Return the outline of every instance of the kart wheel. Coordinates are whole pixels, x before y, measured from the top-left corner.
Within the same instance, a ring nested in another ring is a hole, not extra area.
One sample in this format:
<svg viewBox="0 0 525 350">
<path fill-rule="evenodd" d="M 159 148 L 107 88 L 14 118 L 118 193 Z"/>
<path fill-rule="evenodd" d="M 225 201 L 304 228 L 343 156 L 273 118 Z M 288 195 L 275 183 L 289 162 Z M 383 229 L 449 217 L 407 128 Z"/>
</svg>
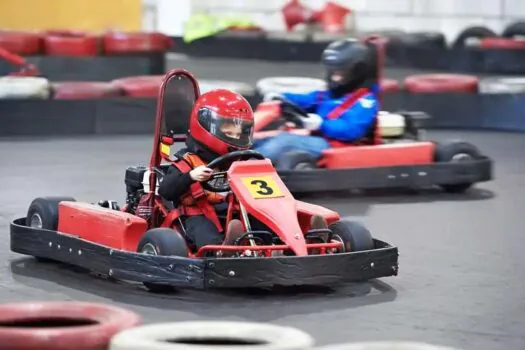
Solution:
<svg viewBox="0 0 525 350">
<path fill-rule="evenodd" d="M 341 220 L 330 225 L 329 228 L 332 232 L 332 240 L 342 242 L 344 246 L 344 252 L 352 252 L 370 250 L 374 248 L 374 244 L 372 236 L 368 229 L 358 222 L 345 220 Z"/>
<path fill-rule="evenodd" d="M 308 153 L 303 151 L 292 151 L 282 155 L 278 160 L 276 166 L 277 170 L 285 171 L 290 170 L 296 170 L 301 171 L 312 170 L 317 168 L 315 159 Z"/>
<path fill-rule="evenodd" d="M 112 338 L 108 350 L 137 350 L 147 349 L 151 350 L 168 349 L 176 350 L 187 349 L 235 349 L 288 350 L 311 349 L 314 345 L 314 339 L 308 334 L 298 329 L 270 324 L 249 322 L 202 321 L 198 322 L 185 322 L 165 323 L 141 326 L 121 332 Z"/>
<path fill-rule="evenodd" d="M 141 239 L 138 245 L 137 252 L 144 254 L 163 256 L 172 256 L 189 257 L 188 249 L 185 239 L 176 231 L 169 228 L 153 228 L 155 229 L 148 230 Z M 154 283 L 144 282 L 143 284 L 149 291 L 157 293 L 165 293 L 173 291 L 174 288 L 168 285 L 163 285 Z"/>
<path fill-rule="evenodd" d="M 26 218 L 26 226 L 39 229 L 43 229 L 55 231 L 58 229 L 58 218 L 59 220 L 58 207 L 59 203 L 63 201 L 70 201 L 75 202 L 76 200 L 71 197 L 38 197 L 32 201 L 29 207 Z M 43 258 L 35 256 L 36 259 L 40 261 L 51 261 L 51 259 Z"/>
<path fill-rule="evenodd" d="M 480 151 L 474 146 L 465 142 L 450 142 L 448 143 L 436 144 L 434 159 L 435 162 L 454 162 L 469 161 L 480 157 Z M 446 192 L 451 193 L 460 193 L 464 192 L 471 187 L 474 183 L 460 183 L 458 184 L 444 184 L 439 186 Z"/>
</svg>

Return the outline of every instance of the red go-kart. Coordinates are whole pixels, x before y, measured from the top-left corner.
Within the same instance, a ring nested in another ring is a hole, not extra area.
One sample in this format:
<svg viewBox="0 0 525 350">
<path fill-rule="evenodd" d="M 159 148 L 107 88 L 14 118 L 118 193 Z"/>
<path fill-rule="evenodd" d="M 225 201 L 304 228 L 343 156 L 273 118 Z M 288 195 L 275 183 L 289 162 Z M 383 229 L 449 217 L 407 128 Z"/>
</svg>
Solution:
<svg viewBox="0 0 525 350">
<path fill-rule="evenodd" d="M 177 209 L 157 195 L 157 185 L 174 159 L 170 148 L 180 137 L 171 132 L 179 119 L 189 117 L 192 105 L 200 94 L 198 84 L 192 75 L 184 70 L 175 70 L 166 75 L 159 96 L 153 152 L 148 166 L 132 166 L 127 169 L 125 180 L 127 192 L 126 204 L 121 210 L 115 203 L 106 201 L 102 205 L 76 202 L 73 198 L 36 198 L 31 204 L 26 217 L 14 220 L 10 226 L 12 251 L 45 259 L 49 259 L 79 266 L 100 274 L 108 275 L 116 279 L 142 282 L 150 291 L 176 287 L 212 288 L 267 287 L 277 285 L 332 284 L 397 275 L 398 263 L 398 252 L 396 247 L 372 237 L 369 231 L 359 223 L 340 219 L 336 212 L 294 199 L 270 162 L 257 152 L 249 150 L 229 153 L 211 162 L 208 167 L 220 169 L 223 164 L 231 164 L 227 171 L 217 171 L 202 186 L 206 191 L 229 192 L 228 207 L 221 217 L 225 227 L 232 218 L 240 218 L 246 232 L 231 245 L 206 246 L 197 250 L 184 233 L 184 219 Z M 330 227 L 323 229 L 312 229 L 309 224 L 313 215 L 323 215 Z M 253 231 L 250 224 L 250 218 L 255 218 L 267 227 L 267 231 Z"/>
<path fill-rule="evenodd" d="M 479 149 L 473 145 L 462 141 L 448 142 L 436 142 L 424 140 L 424 121 L 431 117 L 422 112 L 400 112 L 394 113 L 380 112 L 365 138 L 358 143 L 347 143 L 331 141 L 333 147 L 323 152 L 320 159 L 315 159 L 306 152 L 292 151 L 283 153 L 277 161 L 275 165 L 284 182 L 292 193 L 307 192 L 337 191 L 355 189 L 404 188 L 418 189 L 437 185 L 447 192 L 463 192 L 476 183 L 492 180 L 492 161 L 481 153 Z M 284 98 L 279 101 L 262 102 L 256 109 L 255 139 L 271 137 L 280 132 L 288 132 L 306 135 L 311 133 L 303 128 L 301 118 L 308 118 L 308 112 Z M 377 65 L 375 72 L 375 81 L 381 81 L 384 52 L 382 40 L 372 37 L 365 41 L 373 50 Z"/>
</svg>

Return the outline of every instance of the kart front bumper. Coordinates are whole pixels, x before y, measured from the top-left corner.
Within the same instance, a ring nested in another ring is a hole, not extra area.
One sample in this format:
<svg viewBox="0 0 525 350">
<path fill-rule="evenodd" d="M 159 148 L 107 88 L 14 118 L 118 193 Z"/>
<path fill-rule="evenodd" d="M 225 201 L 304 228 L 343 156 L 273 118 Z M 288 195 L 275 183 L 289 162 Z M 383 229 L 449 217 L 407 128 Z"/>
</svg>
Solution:
<svg viewBox="0 0 525 350">
<path fill-rule="evenodd" d="M 185 258 L 147 255 L 112 249 L 69 235 L 53 231 L 33 228 L 25 226 L 25 218 L 13 220 L 10 226 L 11 248 L 13 252 L 57 261 L 81 267 L 96 273 L 110 276 L 115 279 L 139 282 L 145 282 L 169 285 L 176 287 L 207 288 L 234 288 L 306 285 L 328 285 L 346 282 L 355 282 L 396 275 L 398 271 L 398 248 L 376 239 L 374 250 L 326 255 L 315 255 L 303 257 L 288 256 L 264 258 Z"/>
<path fill-rule="evenodd" d="M 473 184 L 493 180 L 492 162 L 487 156 L 475 160 L 465 161 L 455 163 L 449 162 L 435 163 L 423 165 L 414 165 L 383 167 L 336 169 L 321 169 L 290 171 L 279 171 L 280 176 L 287 187 L 292 193 L 334 191 L 358 189 L 405 188 L 424 188 L 439 185 L 447 185 L 467 183 Z"/>
</svg>

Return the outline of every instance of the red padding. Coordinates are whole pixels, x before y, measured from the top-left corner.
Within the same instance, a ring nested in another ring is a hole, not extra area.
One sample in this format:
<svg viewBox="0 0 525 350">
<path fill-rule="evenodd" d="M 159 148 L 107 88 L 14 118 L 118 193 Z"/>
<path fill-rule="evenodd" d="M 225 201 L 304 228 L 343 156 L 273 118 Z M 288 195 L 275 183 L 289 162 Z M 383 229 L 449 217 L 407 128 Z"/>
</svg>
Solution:
<svg viewBox="0 0 525 350">
<path fill-rule="evenodd" d="M 107 349 L 111 339 L 114 335 L 124 330 L 129 329 L 141 324 L 141 317 L 133 312 L 125 309 L 103 304 L 79 302 L 25 302 L 0 305 L 0 342 L 2 349 L 21 350 L 64 350 L 68 349 L 83 350 L 94 350 Z M 64 325 L 49 326 L 53 321 Z"/>
<path fill-rule="evenodd" d="M 419 93 L 459 92 L 474 93 L 478 90 L 479 80 L 477 76 L 454 74 L 427 74 L 425 75 L 416 75 L 408 76 L 404 81 L 405 88 L 408 92 Z"/>
<path fill-rule="evenodd" d="M 95 56 L 99 54 L 100 38 L 97 36 L 81 32 L 62 30 L 52 30 L 45 33 L 44 38 L 44 51 L 46 55 L 59 56 Z"/>
<path fill-rule="evenodd" d="M 163 52 L 167 51 L 171 44 L 171 41 L 169 37 L 161 33 L 151 33 L 131 32 L 129 33 L 106 33 L 103 37 L 103 42 L 104 52 L 107 54 L 119 54 L 141 52 Z"/>
<path fill-rule="evenodd" d="M 486 49 L 525 49 L 525 41 L 521 40 L 516 40 L 508 38 L 499 38 L 485 38 L 480 41 L 480 47 Z"/>
<path fill-rule="evenodd" d="M 397 92 L 401 90 L 401 85 L 397 80 L 391 79 L 382 79 L 381 82 L 381 88 L 383 92 Z"/>
<path fill-rule="evenodd" d="M 60 82 L 60 83 L 53 83 L 54 99 L 95 99 L 100 98 L 122 96 L 123 92 L 119 87 L 107 82 Z"/>
<path fill-rule="evenodd" d="M 116 79 L 111 83 L 118 87 L 123 91 L 125 96 L 140 97 L 157 97 L 163 80 L 165 75 L 153 75 L 151 76 L 138 76 Z"/>
<path fill-rule="evenodd" d="M 42 50 L 43 45 L 42 36 L 37 33 L 26 32 L 16 31 L 0 31 L 0 47 L 14 54 L 23 55 L 34 55 L 39 54 Z"/>
</svg>

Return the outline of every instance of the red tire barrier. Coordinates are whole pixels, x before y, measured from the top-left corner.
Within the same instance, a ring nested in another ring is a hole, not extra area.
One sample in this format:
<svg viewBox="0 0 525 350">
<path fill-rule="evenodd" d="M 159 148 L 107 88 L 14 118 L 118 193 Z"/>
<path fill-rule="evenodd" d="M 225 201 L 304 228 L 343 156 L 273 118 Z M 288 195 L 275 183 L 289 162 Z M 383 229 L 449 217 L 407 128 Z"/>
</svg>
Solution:
<svg viewBox="0 0 525 350">
<path fill-rule="evenodd" d="M 164 77 L 164 75 L 154 75 L 150 76 L 137 76 L 118 79 L 112 81 L 112 84 L 116 86 L 122 90 L 126 96 L 137 97 L 157 97 Z"/>
<path fill-rule="evenodd" d="M 2 349 L 17 350 L 64 350 L 68 349 L 83 350 L 102 350 L 107 348 L 112 337 L 119 332 L 136 326 L 142 322 L 140 316 L 133 312 L 124 309 L 102 304 L 75 302 L 42 302 L 30 303 L 17 303 L 0 305 L 0 343 Z"/>
<path fill-rule="evenodd" d="M 26 56 L 29 55 L 35 55 L 41 52 L 43 44 L 42 37 L 39 33 L 35 33 L 16 31 L 0 31 L 0 47 L 14 54 Z"/>
<path fill-rule="evenodd" d="M 521 49 L 521 50 L 525 49 L 525 41 L 506 38 L 488 38 L 480 40 L 480 47 L 486 49 Z"/>
<path fill-rule="evenodd" d="M 61 82 L 53 84 L 53 99 L 73 99 L 75 100 L 80 99 L 92 99 L 122 96 L 123 92 L 119 87 L 107 82 Z"/>
<path fill-rule="evenodd" d="M 99 54 L 100 38 L 97 36 L 85 33 L 65 30 L 50 30 L 44 34 L 44 51 L 46 55 L 59 56 L 95 56 Z"/>
<path fill-rule="evenodd" d="M 458 92 L 473 93 L 477 92 L 478 88 L 479 79 L 475 76 L 456 74 L 428 74 L 424 75 L 416 75 L 408 76 L 404 81 L 404 86 L 406 91 L 414 93 L 429 93 L 452 92 Z"/>
<path fill-rule="evenodd" d="M 391 79 L 382 79 L 381 82 L 381 90 L 384 92 L 399 92 L 401 89 L 401 85 L 397 80 Z"/>
<path fill-rule="evenodd" d="M 169 37 L 161 33 L 148 33 L 132 32 L 130 33 L 106 33 L 103 37 L 103 42 L 104 52 L 107 54 L 120 54 L 142 52 L 163 52 L 167 51 L 171 44 L 171 41 Z"/>
</svg>

